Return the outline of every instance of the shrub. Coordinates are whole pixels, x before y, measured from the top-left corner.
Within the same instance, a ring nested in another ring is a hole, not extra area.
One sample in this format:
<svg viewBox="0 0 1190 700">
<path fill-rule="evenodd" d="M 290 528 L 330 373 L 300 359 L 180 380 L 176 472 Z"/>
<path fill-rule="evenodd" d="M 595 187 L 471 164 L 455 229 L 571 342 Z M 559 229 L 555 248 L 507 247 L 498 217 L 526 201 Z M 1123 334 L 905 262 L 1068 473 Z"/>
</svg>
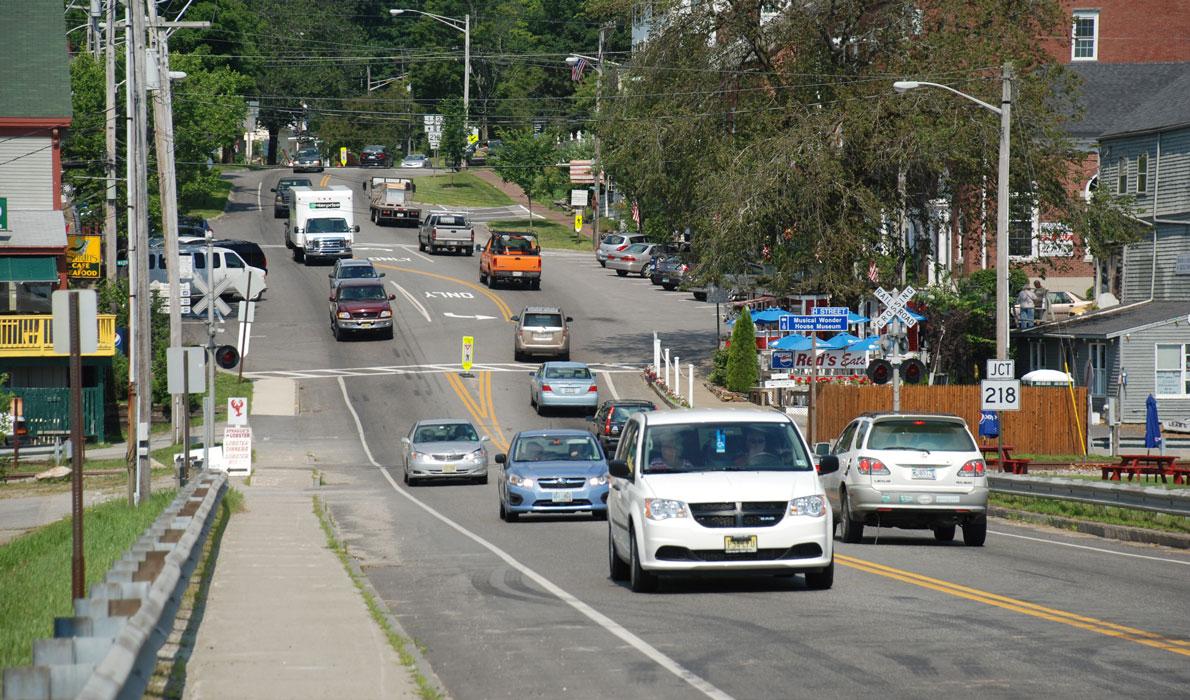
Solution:
<svg viewBox="0 0 1190 700">
<path fill-rule="evenodd" d="M 709 376 L 709 380 L 714 384 L 718 386 L 726 386 L 728 359 L 729 354 L 727 349 L 717 349 L 714 354 L 713 359 L 713 369 Z"/>
<path fill-rule="evenodd" d="M 758 380 L 758 356 L 755 337 L 755 328 L 748 308 L 744 307 L 735 322 L 727 362 L 727 389 L 738 392 L 744 392 L 755 386 Z"/>
</svg>

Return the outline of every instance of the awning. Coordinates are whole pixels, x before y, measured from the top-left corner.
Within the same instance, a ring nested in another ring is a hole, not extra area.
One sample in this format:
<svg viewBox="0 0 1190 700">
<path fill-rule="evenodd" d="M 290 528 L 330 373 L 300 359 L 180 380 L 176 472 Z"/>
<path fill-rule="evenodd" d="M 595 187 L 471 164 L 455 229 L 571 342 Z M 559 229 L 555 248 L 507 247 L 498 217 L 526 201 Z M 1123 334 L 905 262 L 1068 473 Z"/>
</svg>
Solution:
<svg viewBox="0 0 1190 700">
<path fill-rule="evenodd" d="M 0 282 L 54 282 L 58 281 L 57 267 L 55 258 L 50 256 L 8 256 L 0 255 Z"/>
</svg>

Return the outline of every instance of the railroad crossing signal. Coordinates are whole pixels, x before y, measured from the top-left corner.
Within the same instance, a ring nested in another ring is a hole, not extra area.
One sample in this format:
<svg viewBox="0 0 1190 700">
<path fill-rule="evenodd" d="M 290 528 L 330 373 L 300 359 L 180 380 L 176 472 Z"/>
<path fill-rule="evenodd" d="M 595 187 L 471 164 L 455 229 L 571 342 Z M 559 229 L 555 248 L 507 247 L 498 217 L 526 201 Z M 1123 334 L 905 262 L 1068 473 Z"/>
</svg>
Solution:
<svg viewBox="0 0 1190 700">
<path fill-rule="evenodd" d="M 895 318 L 902 320 L 908 328 L 917 325 L 917 319 L 907 310 L 906 305 L 911 298 L 916 295 L 916 290 L 910 286 L 899 292 L 894 288 L 891 293 L 879 287 L 875 292 L 875 296 L 886 305 L 885 311 L 872 321 L 874 329 L 882 328 Z"/>
<path fill-rule="evenodd" d="M 212 296 L 214 300 L 215 312 L 221 320 L 230 315 L 231 309 L 221 298 L 222 293 L 227 292 L 232 283 L 230 277 L 224 277 L 215 283 L 213 290 L 208 290 L 205 277 L 197 275 L 192 278 L 190 283 L 200 292 L 201 298 L 191 306 L 192 312 L 197 315 L 205 312 Z"/>
</svg>

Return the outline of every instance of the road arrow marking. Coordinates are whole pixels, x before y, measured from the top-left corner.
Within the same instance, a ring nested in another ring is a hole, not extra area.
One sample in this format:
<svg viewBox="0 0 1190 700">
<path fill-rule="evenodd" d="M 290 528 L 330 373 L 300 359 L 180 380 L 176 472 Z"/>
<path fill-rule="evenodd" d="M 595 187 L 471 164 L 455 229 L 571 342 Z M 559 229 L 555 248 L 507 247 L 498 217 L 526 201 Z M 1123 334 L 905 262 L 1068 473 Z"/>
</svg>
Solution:
<svg viewBox="0 0 1190 700">
<path fill-rule="evenodd" d="M 463 319 L 486 320 L 494 319 L 497 317 L 484 315 L 461 315 L 450 312 L 444 312 L 443 315 L 452 318 Z"/>
</svg>

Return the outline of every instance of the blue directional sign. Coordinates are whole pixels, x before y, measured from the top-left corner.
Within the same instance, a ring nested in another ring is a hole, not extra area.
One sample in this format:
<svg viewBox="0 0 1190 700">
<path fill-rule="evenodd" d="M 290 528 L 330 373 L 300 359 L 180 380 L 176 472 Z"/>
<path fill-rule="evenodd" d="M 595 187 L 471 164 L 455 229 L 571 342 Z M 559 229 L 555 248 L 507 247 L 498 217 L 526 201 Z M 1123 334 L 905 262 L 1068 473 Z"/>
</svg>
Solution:
<svg viewBox="0 0 1190 700">
<path fill-rule="evenodd" d="M 779 330 L 783 331 L 806 332 L 838 332 L 845 331 L 847 327 L 847 315 L 812 315 L 808 316 L 792 315 L 786 315 L 779 318 Z"/>
</svg>

